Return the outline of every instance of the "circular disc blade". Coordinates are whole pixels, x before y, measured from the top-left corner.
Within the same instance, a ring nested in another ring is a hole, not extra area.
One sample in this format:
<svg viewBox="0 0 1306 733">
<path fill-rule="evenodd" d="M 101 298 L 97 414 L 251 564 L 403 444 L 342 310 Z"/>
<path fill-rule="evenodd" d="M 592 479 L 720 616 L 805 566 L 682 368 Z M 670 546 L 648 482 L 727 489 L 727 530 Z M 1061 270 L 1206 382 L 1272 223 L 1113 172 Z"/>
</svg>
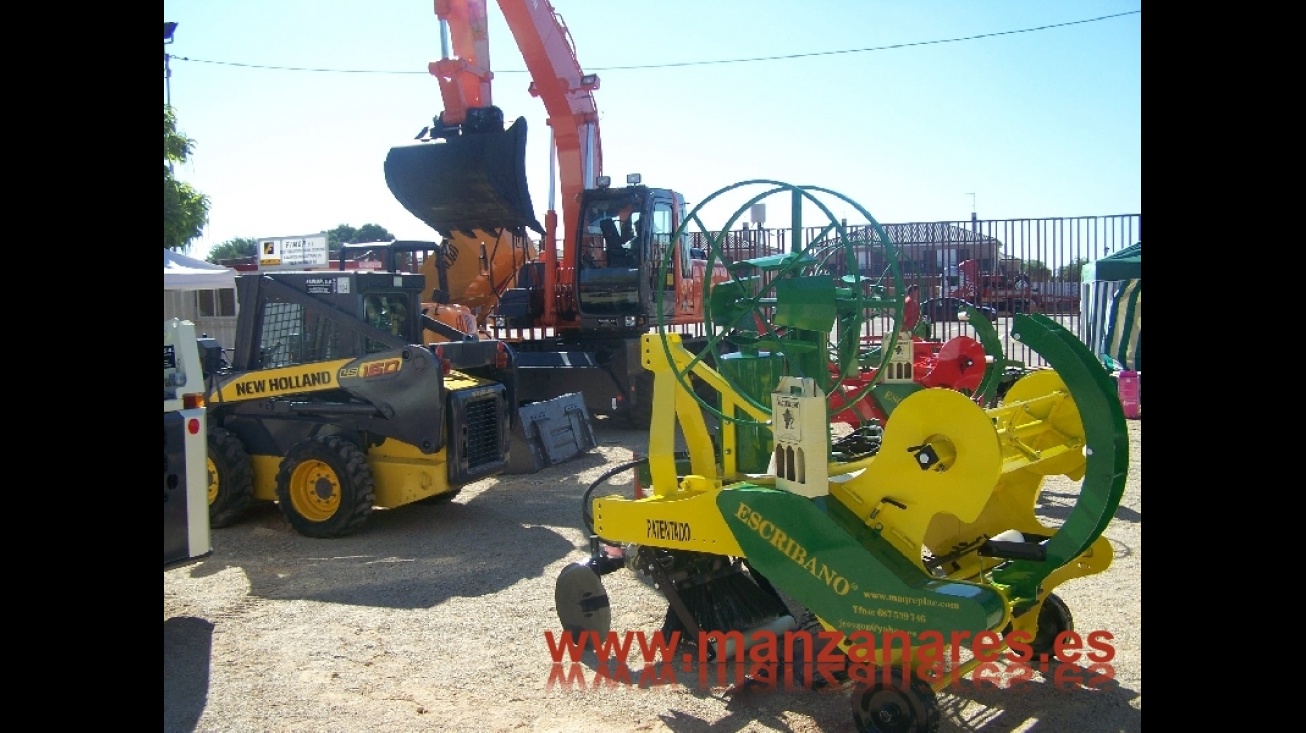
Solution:
<svg viewBox="0 0 1306 733">
<path fill-rule="evenodd" d="M 555 606 L 563 629 L 576 635 L 584 631 L 593 631 L 605 638 L 611 626 L 611 614 L 608 597 L 598 574 L 585 563 L 575 563 L 566 567 L 559 576 L 555 588 Z"/>
</svg>

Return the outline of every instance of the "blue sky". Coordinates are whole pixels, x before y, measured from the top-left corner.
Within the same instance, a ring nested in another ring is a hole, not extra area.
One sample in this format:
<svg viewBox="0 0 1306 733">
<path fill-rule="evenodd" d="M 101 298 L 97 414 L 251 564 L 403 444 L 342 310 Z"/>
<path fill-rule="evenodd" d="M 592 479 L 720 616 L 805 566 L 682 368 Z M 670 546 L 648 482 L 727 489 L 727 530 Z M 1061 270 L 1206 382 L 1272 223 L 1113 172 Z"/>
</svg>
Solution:
<svg viewBox="0 0 1306 733">
<path fill-rule="evenodd" d="M 581 67 L 602 80 L 596 93 L 606 171 L 617 182 L 638 171 L 647 185 L 679 190 L 691 204 L 730 184 L 758 178 L 828 188 L 854 199 L 881 223 L 969 219 L 973 208 L 984 219 L 1092 216 L 1141 213 L 1141 3 L 1137 0 L 919 0 L 912 2 L 862 0 L 665 0 L 655 3 L 603 0 L 552 0 L 573 37 Z M 437 240 L 438 236 L 397 203 L 384 181 L 383 162 L 389 147 L 406 144 L 443 109 L 437 82 L 425 69 L 441 53 L 439 27 L 432 0 L 370 0 L 366 3 L 287 0 L 164 0 L 164 21 L 177 22 L 165 90 L 177 112 L 179 129 L 196 142 L 191 160 L 176 173 L 212 199 L 210 222 L 188 253 L 204 258 L 212 246 L 236 237 L 286 237 L 373 223 L 404 239 Z M 543 103 L 525 92 L 530 79 L 495 0 L 488 2 L 494 101 L 509 119 L 528 119 L 528 184 L 540 220 L 549 202 L 549 139 Z M 836 203 L 835 213 L 857 223 L 856 211 Z"/>
</svg>

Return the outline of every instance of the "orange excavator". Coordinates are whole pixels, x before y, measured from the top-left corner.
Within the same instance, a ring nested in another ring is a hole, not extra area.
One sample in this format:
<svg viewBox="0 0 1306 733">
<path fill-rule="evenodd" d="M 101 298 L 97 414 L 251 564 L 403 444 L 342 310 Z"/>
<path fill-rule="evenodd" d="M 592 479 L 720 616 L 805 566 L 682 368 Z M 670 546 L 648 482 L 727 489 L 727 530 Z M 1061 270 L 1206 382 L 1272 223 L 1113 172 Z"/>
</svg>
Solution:
<svg viewBox="0 0 1306 733">
<path fill-rule="evenodd" d="M 403 207 L 443 236 L 446 252 L 458 252 L 465 266 L 476 262 L 477 276 L 446 275 L 448 302 L 475 310 L 479 322 L 517 349 L 519 398 L 527 402 L 579 391 L 591 413 L 615 415 L 646 426 L 651 404 L 651 375 L 642 367 L 640 337 L 657 326 L 681 330 L 689 349 L 704 343 L 702 283 L 709 278 L 707 257 L 684 236 L 685 198 L 675 191 L 643 185 L 638 174 L 628 176 L 624 187 L 614 187 L 604 173 L 595 92 L 601 84 L 597 75 L 583 72 L 566 25 L 547 0 L 501 0 L 497 2 L 531 75 L 530 93 L 544 102 L 556 157 L 551 172 L 549 205 L 542 224 L 535 216 L 525 174 L 526 122 L 521 116 L 509 125 L 493 101 L 485 0 L 435 0 L 435 10 L 441 28 L 442 58 L 429 64 L 429 72 L 438 79 L 444 108 L 417 136 L 417 142 L 391 148 L 384 165 L 387 185 Z M 709 274 L 714 283 L 728 278 L 722 263 Z M 554 188 L 561 189 L 561 223 L 553 195 Z M 529 231 L 543 235 L 542 246 L 531 244 Z"/>
</svg>

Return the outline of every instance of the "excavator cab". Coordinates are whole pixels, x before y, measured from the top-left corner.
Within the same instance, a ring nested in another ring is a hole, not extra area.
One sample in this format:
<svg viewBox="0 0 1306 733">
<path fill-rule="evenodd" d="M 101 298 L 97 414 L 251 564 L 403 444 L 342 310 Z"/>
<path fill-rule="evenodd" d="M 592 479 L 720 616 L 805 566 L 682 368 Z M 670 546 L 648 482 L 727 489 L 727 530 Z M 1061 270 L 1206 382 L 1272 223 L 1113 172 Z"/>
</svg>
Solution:
<svg viewBox="0 0 1306 733">
<path fill-rule="evenodd" d="M 582 217 L 586 224 L 580 235 L 580 260 L 577 273 L 578 304 L 582 319 L 586 319 L 590 326 L 602 329 L 644 327 L 642 299 L 641 288 L 641 264 L 647 239 L 638 223 L 643 216 L 646 197 L 641 191 L 629 189 L 595 189 L 586 192 Z M 589 317 L 598 317 L 597 321 L 589 322 Z"/>
<path fill-rule="evenodd" d="M 635 197 L 603 201 L 590 200 L 586 213 L 586 219 L 592 222 L 588 229 L 585 244 L 587 257 L 582 257 L 582 266 L 589 267 L 624 268 L 628 269 L 638 267 L 642 242 L 642 230 L 640 226 L 642 199 Z"/>
<path fill-rule="evenodd" d="M 418 137 L 423 142 L 391 148 L 384 163 L 385 179 L 394 196 L 413 215 L 447 238 L 457 231 L 469 233 L 475 230 L 490 232 L 507 230 L 523 236 L 527 227 L 542 235 L 545 230 L 536 218 L 528 190 L 525 168 L 526 120 L 520 117 L 508 128 L 504 129 L 502 112 L 495 107 L 469 109 L 468 122 L 456 127 L 445 127 L 437 117 L 434 128 L 425 129 Z"/>
</svg>

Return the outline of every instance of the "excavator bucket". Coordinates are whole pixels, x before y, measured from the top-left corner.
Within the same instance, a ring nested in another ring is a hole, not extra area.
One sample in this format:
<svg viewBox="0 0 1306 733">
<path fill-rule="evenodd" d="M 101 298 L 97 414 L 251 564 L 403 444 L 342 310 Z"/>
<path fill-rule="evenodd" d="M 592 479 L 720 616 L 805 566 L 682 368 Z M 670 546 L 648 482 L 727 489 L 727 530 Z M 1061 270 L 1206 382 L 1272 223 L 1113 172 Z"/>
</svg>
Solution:
<svg viewBox="0 0 1306 733">
<path fill-rule="evenodd" d="M 544 229 L 535 216 L 528 189 L 525 170 L 526 120 L 519 117 L 507 130 L 466 133 L 448 139 L 395 147 L 390 150 L 384 165 L 385 179 L 394 196 L 408 211 L 443 235 L 448 236 L 455 230 L 465 231 L 506 229 L 523 233 L 526 226 L 543 235 Z"/>
</svg>

